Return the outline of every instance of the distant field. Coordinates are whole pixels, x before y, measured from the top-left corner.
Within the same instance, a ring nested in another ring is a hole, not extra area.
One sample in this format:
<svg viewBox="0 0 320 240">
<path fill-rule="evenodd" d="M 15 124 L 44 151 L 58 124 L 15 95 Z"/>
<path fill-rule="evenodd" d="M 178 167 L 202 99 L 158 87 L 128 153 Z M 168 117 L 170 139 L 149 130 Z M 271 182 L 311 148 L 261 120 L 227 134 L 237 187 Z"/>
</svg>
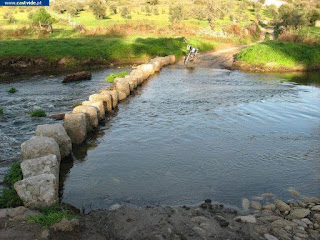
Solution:
<svg viewBox="0 0 320 240">
<path fill-rule="evenodd" d="M 72 21 L 82 24 L 87 29 L 98 27 L 108 27 L 119 24 L 149 22 L 160 28 L 169 26 L 171 24 L 169 20 L 169 4 L 156 5 L 159 13 L 158 15 L 154 14 L 153 6 L 149 7 L 152 9 L 152 13 L 148 16 L 146 12 L 141 12 L 141 6 L 129 5 L 131 18 L 129 19 L 122 17 L 120 13 L 112 15 L 108 9 L 106 18 L 101 20 L 97 20 L 89 9 L 79 12 L 77 16 L 72 17 Z M 2 30 L 11 30 L 30 25 L 32 22 L 29 16 L 33 14 L 36 10 L 36 8 L 27 8 L 29 7 L 21 8 L 13 7 L 9 9 L 8 7 L 0 7 L 0 25 Z M 190 10 L 191 15 L 182 20 L 181 25 L 188 28 L 210 29 L 208 22 L 209 21 L 196 19 L 192 14 L 192 9 L 196 6 L 189 6 L 184 4 L 185 8 Z M 68 17 L 67 13 L 61 14 L 56 13 L 50 8 L 46 8 L 48 11 L 56 21 L 53 25 L 54 29 L 69 31 L 74 28 L 67 23 Z M 217 19 L 215 30 L 219 31 L 232 25 L 233 24 L 228 15 L 222 19 Z M 248 18 L 237 23 L 241 26 L 245 26 L 250 24 L 255 19 L 252 7 L 249 7 L 246 11 Z M 13 12 L 13 15 L 16 20 L 15 22 L 9 24 L 7 20 L 3 18 L 4 14 L 9 10 Z M 264 18 L 268 20 L 268 12 L 264 9 L 260 11 Z"/>
</svg>

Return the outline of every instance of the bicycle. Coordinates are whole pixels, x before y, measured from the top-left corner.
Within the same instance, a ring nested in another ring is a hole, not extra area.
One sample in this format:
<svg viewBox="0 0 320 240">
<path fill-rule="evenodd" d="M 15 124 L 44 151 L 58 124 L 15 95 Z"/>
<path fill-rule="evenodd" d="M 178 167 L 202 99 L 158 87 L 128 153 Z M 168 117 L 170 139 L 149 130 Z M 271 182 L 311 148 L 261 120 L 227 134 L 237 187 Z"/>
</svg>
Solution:
<svg viewBox="0 0 320 240">
<path fill-rule="evenodd" d="M 189 52 L 185 57 L 184 64 L 185 65 L 189 62 L 187 61 L 191 62 L 195 59 L 196 55 L 197 54 L 199 50 L 189 45 L 188 44 L 187 48 Z"/>
</svg>

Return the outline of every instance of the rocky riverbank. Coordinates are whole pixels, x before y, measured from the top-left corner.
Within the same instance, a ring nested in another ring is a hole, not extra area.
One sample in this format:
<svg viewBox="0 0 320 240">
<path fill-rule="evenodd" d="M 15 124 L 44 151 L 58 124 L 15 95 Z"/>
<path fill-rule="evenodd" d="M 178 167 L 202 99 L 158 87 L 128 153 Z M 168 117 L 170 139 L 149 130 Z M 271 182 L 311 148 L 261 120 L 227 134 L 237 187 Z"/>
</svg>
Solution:
<svg viewBox="0 0 320 240">
<path fill-rule="evenodd" d="M 222 204 L 214 204 L 208 199 L 198 206 L 183 206 L 179 207 L 159 206 L 149 206 L 142 208 L 115 205 L 111 210 L 94 211 L 85 216 L 75 212 L 76 219 L 69 221 L 65 219 L 58 223 L 46 228 L 26 221 L 27 217 L 35 215 L 39 212 L 22 207 L 14 209 L 0 209 L 0 235 L 2 240 L 11 239 L 25 239 L 193 239 L 255 239 L 280 240 L 320 239 L 319 225 L 320 221 L 320 198 L 301 198 L 296 201 L 284 202 L 280 200 L 276 200 L 272 194 L 264 194 L 252 201 L 242 199 L 243 210 L 226 207 Z"/>
</svg>

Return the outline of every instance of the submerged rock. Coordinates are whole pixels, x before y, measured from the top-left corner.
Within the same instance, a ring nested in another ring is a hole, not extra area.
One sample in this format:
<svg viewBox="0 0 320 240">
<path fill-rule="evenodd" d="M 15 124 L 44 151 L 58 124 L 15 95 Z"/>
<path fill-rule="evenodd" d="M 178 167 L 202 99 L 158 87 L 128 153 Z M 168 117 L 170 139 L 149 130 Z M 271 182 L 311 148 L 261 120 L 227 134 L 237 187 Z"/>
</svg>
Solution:
<svg viewBox="0 0 320 240">
<path fill-rule="evenodd" d="M 290 211 L 290 206 L 284 202 L 280 200 L 276 200 L 275 203 L 276 208 L 278 209 L 282 212 Z"/>
<path fill-rule="evenodd" d="M 297 208 L 299 209 L 294 209 L 289 212 L 291 213 L 287 216 L 288 218 L 289 219 L 300 219 L 304 218 L 310 214 L 310 210 L 309 209 Z"/>
<path fill-rule="evenodd" d="M 236 221 L 239 222 L 253 223 L 256 223 L 257 221 L 255 217 L 256 216 L 250 215 L 246 216 L 239 216 L 233 219 Z"/>
<path fill-rule="evenodd" d="M 85 80 L 91 80 L 91 78 L 92 76 L 90 72 L 84 71 L 80 71 L 82 72 L 79 72 L 67 75 L 63 80 L 62 82 L 65 83 L 76 81 Z"/>
<path fill-rule="evenodd" d="M 243 198 L 245 199 L 242 199 L 242 206 L 244 211 L 249 211 L 250 203 L 250 202 L 247 198 Z"/>
</svg>

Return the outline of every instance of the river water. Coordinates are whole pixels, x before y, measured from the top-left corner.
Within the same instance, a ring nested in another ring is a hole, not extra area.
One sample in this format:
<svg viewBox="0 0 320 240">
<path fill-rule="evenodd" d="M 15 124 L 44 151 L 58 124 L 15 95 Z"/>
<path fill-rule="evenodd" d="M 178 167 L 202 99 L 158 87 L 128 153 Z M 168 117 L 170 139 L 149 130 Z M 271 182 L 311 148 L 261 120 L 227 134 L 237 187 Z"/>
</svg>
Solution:
<svg viewBox="0 0 320 240">
<path fill-rule="evenodd" d="M 163 69 L 160 74 L 153 77 L 126 100 L 119 105 L 119 109 L 88 139 L 87 143 L 74 149 L 73 160 L 69 159 L 62 164 L 62 179 L 61 200 L 86 210 L 107 208 L 115 204 L 153 205 L 158 204 L 174 205 L 195 204 L 208 198 L 231 205 L 239 206 L 243 197 L 251 198 L 270 191 L 284 201 L 293 198 L 288 190 L 291 186 L 305 195 L 320 196 L 320 102 L 319 73 L 305 76 L 256 74 L 214 69 L 168 67 Z M 108 85 L 102 80 L 111 70 L 93 72 L 93 80 L 85 82 L 64 85 L 60 83 L 61 77 L 21 79 L 11 84 L 4 83 L 0 85 L 1 102 L 0 107 L 5 109 L 5 114 L 1 118 L 0 142 L 2 162 L 12 161 L 19 156 L 19 144 L 33 134 L 35 126 L 41 123 L 53 121 L 46 118 L 34 120 L 26 115 L 30 108 L 43 108 L 50 112 L 63 112 L 72 109 L 72 104 L 85 99 L 92 93 Z M 5 92 L 10 87 L 15 87 L 20 91 L 11 95 Z"/>
</svg>

